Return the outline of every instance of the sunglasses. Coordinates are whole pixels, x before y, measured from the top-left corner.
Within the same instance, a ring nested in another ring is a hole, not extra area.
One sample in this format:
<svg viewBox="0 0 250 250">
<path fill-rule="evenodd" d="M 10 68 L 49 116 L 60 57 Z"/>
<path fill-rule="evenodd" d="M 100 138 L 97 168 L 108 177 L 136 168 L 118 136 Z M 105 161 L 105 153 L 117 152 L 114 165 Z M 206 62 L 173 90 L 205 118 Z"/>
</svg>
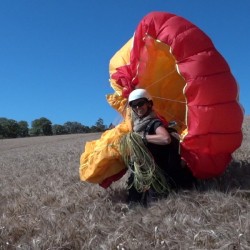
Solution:
<svg viewBox="0 0 250 250">
<path fill-rule="evenodd" d="M 130 106 L 134 109 L 138 107 L 142 107 L 146 102 L 147 101 L 143 100 L 141 101 L 140 101 L 136 103 L 131 103 L 131 105 Z"/>
</svg>

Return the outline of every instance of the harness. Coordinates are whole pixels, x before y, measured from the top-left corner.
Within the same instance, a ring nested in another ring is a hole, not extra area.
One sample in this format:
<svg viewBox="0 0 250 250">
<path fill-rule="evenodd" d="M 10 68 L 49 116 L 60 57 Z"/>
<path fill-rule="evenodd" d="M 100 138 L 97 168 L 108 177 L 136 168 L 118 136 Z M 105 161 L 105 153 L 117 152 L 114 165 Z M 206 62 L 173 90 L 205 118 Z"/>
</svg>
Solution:
<svg viewBox="0 0 250 250">
<path fill-rule="evenodd" d="M 154 119 L 150 120 L 150 121 L 147 125 L 145 130 L 144 131 L 144 135 L 145 137 L 147 133 L 148 134 L 151 128 L 154 124 L 154 123 L 159 122 L 161 122 L 161 120 L 156 118 L 157 119 Z"/>
<path fill-rule="evenodd" d="M 156 122 L 160 122 L 163 123 L 162 121 L 162 120 L 156 118 L 151 120 L 150 121 L 147 125 L 145 130 L 144 131 L 144 136 L 149 133 L 149 132 L 151 128 Z M 173 127 L 177 124 L 176 123 L 175 121 L 171 121 L 167 124 L 169 125 L 165 125 L 163 124 L 163 125 L 170 134 L 173 132 L 177 133 L 177 130 Z"/>
<path fill-rule="evenodd" d="M 177 123 L 173 121 L 172 123 L 172 121 L 168 123 L 168 126 L 164 126 L 165 128 L 169 133 L 171 137 L 171 143 L 170 143 L 175 150 L 179 153 L 180 151 L 180 143 L 179 139 L 175 138 L 177 137 L 173 135 L 175 133 L 176 135 L 177 131 L 175 128 L 173 128 L 176 124 Z M 153 125 L 157 122 L 163 122 L 159 119 L 156 118 L 151 120 L 150 121 L 147 125 L 145 129 L 143 135 L 143 139 L 148 134 Z"/>
</svg>

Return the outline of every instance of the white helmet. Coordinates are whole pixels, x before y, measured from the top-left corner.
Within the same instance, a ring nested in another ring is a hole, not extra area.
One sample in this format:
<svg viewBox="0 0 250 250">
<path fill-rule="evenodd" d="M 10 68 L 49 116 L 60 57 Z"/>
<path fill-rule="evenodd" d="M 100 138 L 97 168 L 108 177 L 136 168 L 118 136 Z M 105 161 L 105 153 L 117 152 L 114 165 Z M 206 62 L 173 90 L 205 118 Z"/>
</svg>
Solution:
<svg viewBox="0 0 250 250">
<path fill-rule="evenodd" d="M 145 89 L 136 89 L 132 91 L 129 96 L 128 101 L 130 103 L 135 100 L 143 98 L 148 99 L 146 100 L 151 101 L 152 99 L 152 98 L 149 94 Z"/>
</svg>

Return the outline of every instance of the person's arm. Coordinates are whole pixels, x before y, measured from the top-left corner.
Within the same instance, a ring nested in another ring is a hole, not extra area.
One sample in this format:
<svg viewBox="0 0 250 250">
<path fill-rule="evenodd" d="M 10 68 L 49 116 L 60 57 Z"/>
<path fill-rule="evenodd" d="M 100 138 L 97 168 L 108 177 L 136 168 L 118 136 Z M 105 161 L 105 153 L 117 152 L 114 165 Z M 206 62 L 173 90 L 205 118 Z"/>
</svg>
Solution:
<svg viewBox="0 0 250 250">
<path fill-rule="evenodd" d="M 151 143 L 161 145 L 166 145 L 171 143 L 171 139 L 170 135 L 166 129 L 162 126 L 160 126 L 156 128 L 155 133 L 157 134 L 151 135 L 145 135 L 145 140 L 149 143 Z"/>
</svg>

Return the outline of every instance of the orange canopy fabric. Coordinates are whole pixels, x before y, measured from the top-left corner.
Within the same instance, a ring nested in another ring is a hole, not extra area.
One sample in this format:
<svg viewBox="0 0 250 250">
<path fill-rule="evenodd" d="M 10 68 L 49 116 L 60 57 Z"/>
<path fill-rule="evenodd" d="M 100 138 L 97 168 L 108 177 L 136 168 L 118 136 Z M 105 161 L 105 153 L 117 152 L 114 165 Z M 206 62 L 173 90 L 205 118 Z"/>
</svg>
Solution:
<svg viewBox="0 0 250 250">
<path fill-rule="evenodd" d="M 217 176 L 223 173 L 231 159 L 231 155 L 242 143 L 242 132 L 243 112 L 238 100 L 238 87 L 227 63 L 223 57 L 216 49 L 208 36 L 196 26 L 184 18 L 166 12 L 152 12 L 143 18 L 139 24 L 133 36 L 113 57 L 110 62 L 110 83 L 115 92 L 106 97 L 111 106 L 121 113 L 128 124 L 127 99 L 130 92 L 137 88 L 145 88 L 153 98 L 154 109 L 168 121 L 175 120 L 178 124 L 177 129 L 181 136 L 181 155 L 197 178 L 208 178 Z M 112 140 L 117 137 L 114 133 Z"/>
</svg>

